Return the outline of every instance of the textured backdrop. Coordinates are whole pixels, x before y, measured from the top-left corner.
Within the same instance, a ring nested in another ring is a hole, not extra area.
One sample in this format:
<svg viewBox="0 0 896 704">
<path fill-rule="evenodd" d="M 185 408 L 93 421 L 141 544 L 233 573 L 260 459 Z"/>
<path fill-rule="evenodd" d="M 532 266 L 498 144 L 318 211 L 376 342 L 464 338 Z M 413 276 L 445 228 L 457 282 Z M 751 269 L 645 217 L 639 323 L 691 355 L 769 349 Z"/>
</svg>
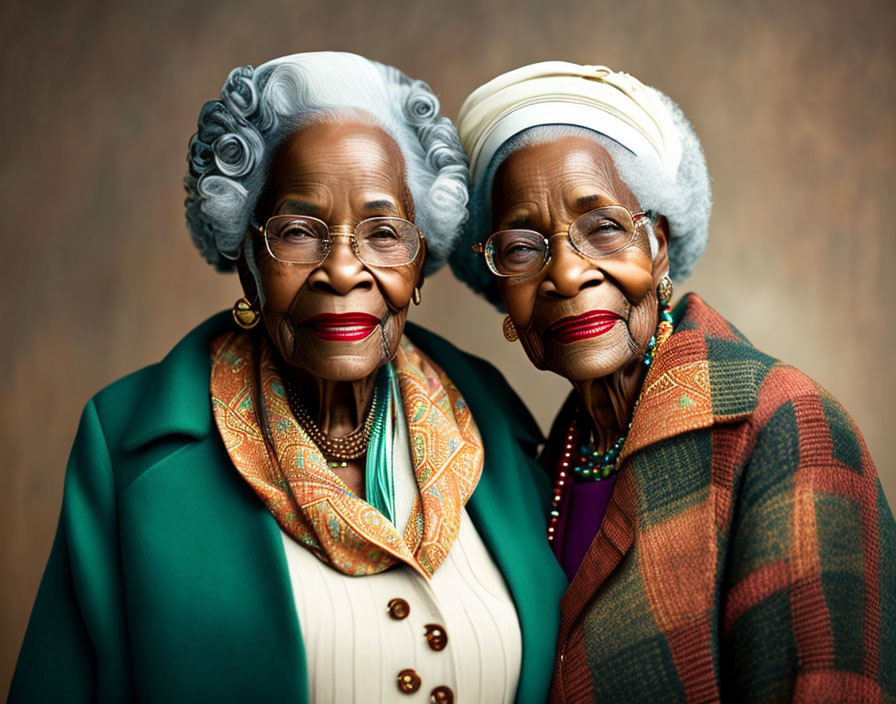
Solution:
<svg viewBox="0 0 896 704">
<path fill-rule="evenodd" d="M 715 206 L 708 249 L 691 279 L 677 290 L 696 290 L 762 349 L 805 370 L 838 397 L 863 430 L 889 496 L 896 499 L 896 461 L 890 412 L 896 385 L 893 312 L 894 229 L 893 204 L 896 89 L 896 4 L 883 0 L 813 2 L 682 0 L 427 2 L 290 0 L 248 3 L 243 0 L 49 3 L 3 2 L 0 7 L 1 109 L 0 114 L 0 258 L 2 262 L 0 447 L 3 451 L 0 511 L 2 608 L 0 615 L 0 692 L 5 692 L 57 520 L 65 462 L 81 408 L 94 391 L 132 370 L 158 360 L 191 327 L 240 296 L 236 279 L 215 274 L 196 256 L 185 230 L 182 205 L 186 146 L 202 102 L 215 97 L 230 68 L 298 51 L 340 49 L 366 54 L 430 82 L 452 118 L 469 90 L 501 72 L 532 61 L 561 59 L 625 69 L 679 101 L 701 135 L 714 185 Z M 412 318 L 499 365 L 542 423 L 548 423 L 566 390 L 560 378 L 531 370 L 519 347 L 502 340 L 499 315 L 442 272 L 427 282 Z"/>
</svg>

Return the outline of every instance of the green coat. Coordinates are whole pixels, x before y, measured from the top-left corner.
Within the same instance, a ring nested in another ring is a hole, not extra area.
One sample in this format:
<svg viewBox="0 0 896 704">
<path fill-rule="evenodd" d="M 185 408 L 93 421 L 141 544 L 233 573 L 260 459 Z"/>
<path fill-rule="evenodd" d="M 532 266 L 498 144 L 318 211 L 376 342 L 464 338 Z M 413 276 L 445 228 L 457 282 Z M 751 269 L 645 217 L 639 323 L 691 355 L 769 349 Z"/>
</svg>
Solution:
<svg viewBox="0 0 896 704">
<path fill-rule="evenodd" d="M 67 469 L 60 522 L 12 682 L 9 702 L 86 701 L 253 701 L 308 702 L 305 654 L 279 527 L 231 463 L 214 424 L 209 399 L 209 341 L 230 326 L 229 313 L 212 317 L 185 337 L 161 363 L 136 372 L 101 391 L 86 405 Z M 431 333 L 409 324 L 406 334 L 453 379 L 469 405 L 485 443 L 483 476 L 466 508 L 504 576 L 517 607 L 523 639 L 522 666 L 517 702 L 541 703 L 546 699 L 554 656 L 561 597 L 567 581 L 544 540 L 548 482 L 529 455 L 539 438 L 537 428 L 499 373 L 487 363 L 462 352 Z"/>
</svg>

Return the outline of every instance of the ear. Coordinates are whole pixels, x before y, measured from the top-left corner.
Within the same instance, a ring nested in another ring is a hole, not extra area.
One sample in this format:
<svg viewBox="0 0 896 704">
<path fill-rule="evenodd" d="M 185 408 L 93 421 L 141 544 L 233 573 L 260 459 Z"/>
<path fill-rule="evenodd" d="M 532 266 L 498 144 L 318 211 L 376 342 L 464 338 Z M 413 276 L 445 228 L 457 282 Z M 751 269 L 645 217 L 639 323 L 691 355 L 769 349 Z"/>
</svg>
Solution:
<svg viewBox="0 0 896 704">
<path fill-rule="evenodd" d="M 427 251 L 426 248 L 426 241 L 424 238 L 421 242 L 421 251 L 418 255 L 419 259 L 421 263 L 419 270 L 418 277 L 416 284 L 416 288 L 422 289 L 425 280 L 423 272 L 425 259 Z"/>
<path fill-rule="evenodd" d="M 665 216 L 660 216 L 653 229 L 657 242 L 658 248 L 653 263 L 653 277 L 655 286 L 659 284 L 663 276 L 669 272 L 669 252 L 668 248 L 669 236 L 669 227 L 668 222 Z"/>
<path fill-rule="evenodd" d="M 255 279 L 249 267 L 244 254 L 243 253 L 237 261 L 237 270 L 241 286 L 245 296 L 251 303 L 259 300 L 257 287 Z"/>
</svg>

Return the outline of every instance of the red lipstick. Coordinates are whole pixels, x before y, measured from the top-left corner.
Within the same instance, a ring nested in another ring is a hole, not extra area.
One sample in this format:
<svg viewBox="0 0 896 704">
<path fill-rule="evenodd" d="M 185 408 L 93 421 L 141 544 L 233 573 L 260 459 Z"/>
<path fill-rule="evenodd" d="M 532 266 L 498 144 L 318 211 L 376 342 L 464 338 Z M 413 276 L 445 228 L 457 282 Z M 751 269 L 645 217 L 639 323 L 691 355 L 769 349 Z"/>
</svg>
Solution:
<svg viewBox="0 0 896 704">
<path fill-rule="evenodd" d="M 621 318 L 618 314 L 607 310 L 591 310 L 579 315 L 560 318 L 550 325 L 545 332 L 545 336 L 550 336 L 560 344 L 566 344 L 601 335 L 612 329 Z"/>
<path fill-rule="evenodd" d="M 329 313 L 317 315 L 303 321 L 302 325 L 308 328 L 310 332 L 320 339 L 326 341 L 357 341 L 362 340 L 369 336 L 381 322 L 379 318 L 366 313 L 355 312 L 341 314 Z"/>
</svg>

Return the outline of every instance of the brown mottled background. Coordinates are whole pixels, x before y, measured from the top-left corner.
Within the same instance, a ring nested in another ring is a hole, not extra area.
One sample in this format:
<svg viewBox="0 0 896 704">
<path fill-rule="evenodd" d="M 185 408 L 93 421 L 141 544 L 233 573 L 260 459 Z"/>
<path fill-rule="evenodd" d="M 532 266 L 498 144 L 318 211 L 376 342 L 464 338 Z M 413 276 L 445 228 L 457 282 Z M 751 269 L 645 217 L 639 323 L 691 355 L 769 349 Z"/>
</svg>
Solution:
<svg viewBox="0 0 896 704">
<path fill-rule="evenodd" d="M 157 360 L 194 325 L 240 296 L 236 279 L 216 274 L 196 256 L 186 232 L 182 209 L 186 145 L 203 102 L 215 97 L 231 67 L 299 51 L 334 49 L 354 51 L 396 66 L 431 83 L 452 118 L 469 91 L 499 73 L 525 63 L 555 58 L 625 69 L 677 99 L 701 135 L 714 183 L 715 204 L 708 250 L 683 290 L 696 290 L 764 350 L 802 368 L 836 395 L 862 428 L 891 501 L 896 495 L 892 410 L 896 381 L 894 366 L 894 142 L 896 138 L 896 4 L 888 0 L 801 3 L 761 0 L 724 3 L 713 0 L 515 0 L 422 2 L 274 0 L 266 2 L 223 0 L 39 3 L 5 0 L 0 5 L 0 204 L 2 277 L 0 447 L 3 453 L 0 510 L 2 608 L 0 612 L 0 693 L 5 693 L 58 517 L 65 462 L 82 406 L 95 391 L 132 370 Z M 563 380 L 530 368 L 519 347 L 502 340 L 499 315 L 443 272 L 427 282 L 413 318 L 500 366 L 545 426 L 565 393 Z"/>
</svg>

